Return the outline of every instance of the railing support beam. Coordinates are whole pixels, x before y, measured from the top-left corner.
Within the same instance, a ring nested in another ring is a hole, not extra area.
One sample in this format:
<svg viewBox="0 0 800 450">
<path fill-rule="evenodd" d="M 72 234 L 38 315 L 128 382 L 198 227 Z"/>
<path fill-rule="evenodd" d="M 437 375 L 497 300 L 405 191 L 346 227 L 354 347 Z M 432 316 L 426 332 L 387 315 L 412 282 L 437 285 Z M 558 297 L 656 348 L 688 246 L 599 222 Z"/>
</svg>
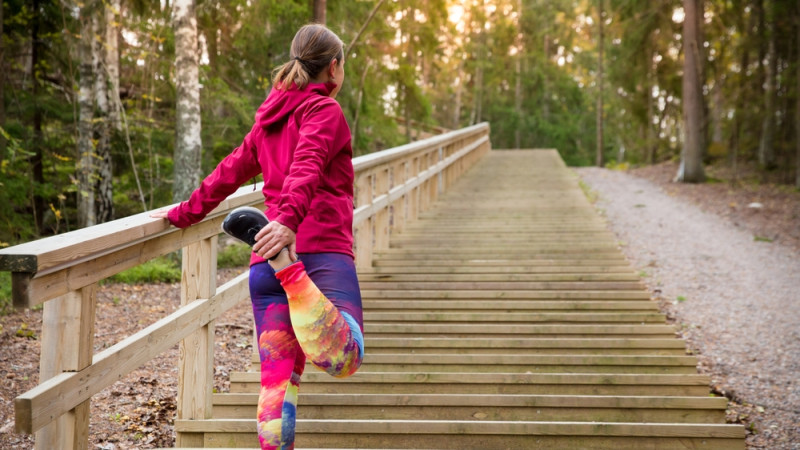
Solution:
<svg viewBox="0 0 800 450">
<path fill-rule="evenodd" d="M 96 283 L 75 291 L 70 292 L 44 304 L 40 359 L 40 383 L 63 373 L 80 371 L 92 363 L 96 298 Z M 86 449 L 88 444 L 90 399 L 82 403 L 38 431 L 35 436 L 35 447 L 40 450 L 63 449 Z M 16 423 L 18 429 L 25 424 Z"/>
<path fill-rule="evenodd" d="M 212 412 L 213 363 L 214 331 L 214 321 L 211 321 L 194 332 L 181 342 L 179 360 L 179 388 L 177 398 L 177 419 L 210 419 Z M 216 292 L 217 247 L 218 237 L 214 236 L 184 247 L 182 259 L 181 303 L 182 307 L 200 299 L 212 297 Z M 177 433 L 176 447 L 203 447 L 202 435 Z"/>
</svg>

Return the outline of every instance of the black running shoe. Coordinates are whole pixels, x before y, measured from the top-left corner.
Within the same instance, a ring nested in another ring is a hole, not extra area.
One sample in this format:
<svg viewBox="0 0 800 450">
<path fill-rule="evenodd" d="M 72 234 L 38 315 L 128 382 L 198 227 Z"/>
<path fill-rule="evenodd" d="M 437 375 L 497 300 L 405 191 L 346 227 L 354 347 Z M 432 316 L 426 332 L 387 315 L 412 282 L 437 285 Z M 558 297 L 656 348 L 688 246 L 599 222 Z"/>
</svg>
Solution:
<svg viewBox="0 0 800 450">
<path fill-rule="evenodd" d="M 256 243 L 255 236 L 260 230 L 270 222 L 262 211 L 253 207 L 246 206 L 240 207 L 230 212 L 222 224 L 222 230 L 227 234 L 241 241 L 246 243 L 252 247 Z M 276 258 L 279 253 L 268 259 L 272 260 Z"/>
</svg>

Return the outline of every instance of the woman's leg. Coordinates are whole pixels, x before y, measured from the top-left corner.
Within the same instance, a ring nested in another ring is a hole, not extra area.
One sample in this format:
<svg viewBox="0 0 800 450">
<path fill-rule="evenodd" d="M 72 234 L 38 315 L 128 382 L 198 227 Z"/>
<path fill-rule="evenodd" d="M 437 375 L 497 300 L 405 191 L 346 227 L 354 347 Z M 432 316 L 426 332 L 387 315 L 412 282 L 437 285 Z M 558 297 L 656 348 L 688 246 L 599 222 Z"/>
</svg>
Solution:
<svg viewBox="0 0 800 450">
<path fill-rule="evenodd" d="M 301 375 L 305 365 L 305 356 L 298 343 L 291 325 L 289 308 L 285 294 L 275 277 L 272 269 L 265 262 L 251 267 L 250 274 L 250 286 L 261 364 L 261 387 L 257 409 L 258 436 L 262 449 L 292 449 L 294 444 L 294 431 L 296 415 L 297 394 Z"/>
<path fill-rule="evenodd" d="M 279 270 L 276 275 L 287 294 L 292 327 L 302 350 L 315 366 L 335 377 L 346 377 L 353 374 L 360 366 L 364 355 L 363 342 L 361 300 L 354 265 L 351 258 L 345 255 L 327 253 L 301 255 L 301 260 Z M 279 258 L 269 264 L 279 269 L 287 261 Z M 309 266 L 308 272 L 305 263 Z"/>
</svg>

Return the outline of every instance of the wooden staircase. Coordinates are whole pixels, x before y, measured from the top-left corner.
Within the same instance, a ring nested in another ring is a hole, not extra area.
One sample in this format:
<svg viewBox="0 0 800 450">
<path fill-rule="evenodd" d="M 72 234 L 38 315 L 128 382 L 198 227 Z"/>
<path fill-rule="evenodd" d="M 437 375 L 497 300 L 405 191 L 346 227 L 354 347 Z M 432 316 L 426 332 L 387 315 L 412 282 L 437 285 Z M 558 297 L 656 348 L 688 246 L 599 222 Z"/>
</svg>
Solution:
<svg viewBox="0 0 800 450">
<path fill-rule="evenodd" d="M 342 381 L 308 367 L 300 388 L 296 446 L 300 448 L 457 448 L 461 449 L 542 448 L 705 448 L 744 449 L 744 427 L 725 424 L 726 399 L 709 396 L 708 377 L 696 374 L 696 359 L 686 354 L 684 342 L 678 339 L 617 247 L 614 240 L 555 151 L 495 151 L 455 184 L 436 206 L 391 239 L 391 249 L 375 256 L 374 269 L 360 275 L 365 311 L 366 358 L 360 372 Z M 257 447 L 255 412 L 259 382 L 258 366 L 255 362 L 250 372 L 231 374 L 231 393 L 214 395 L 214 420 L 175 421 L 176 430 L 201 436 L 205 447 Z"/>
</svg>

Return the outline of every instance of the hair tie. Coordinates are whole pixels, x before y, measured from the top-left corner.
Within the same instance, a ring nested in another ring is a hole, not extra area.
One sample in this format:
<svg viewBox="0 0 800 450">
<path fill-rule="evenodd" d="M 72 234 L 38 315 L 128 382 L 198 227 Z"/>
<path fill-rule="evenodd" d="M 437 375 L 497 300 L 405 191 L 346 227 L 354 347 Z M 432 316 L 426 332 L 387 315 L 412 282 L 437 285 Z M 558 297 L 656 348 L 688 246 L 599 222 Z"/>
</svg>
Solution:
<svg viewBox="0 0 800 450">
<path fill-rule="evenodd" d="M 299 62 L 304 65 L 306 64 L 306 61 L 296 56 L 291 59 Z"/>
</svg>

